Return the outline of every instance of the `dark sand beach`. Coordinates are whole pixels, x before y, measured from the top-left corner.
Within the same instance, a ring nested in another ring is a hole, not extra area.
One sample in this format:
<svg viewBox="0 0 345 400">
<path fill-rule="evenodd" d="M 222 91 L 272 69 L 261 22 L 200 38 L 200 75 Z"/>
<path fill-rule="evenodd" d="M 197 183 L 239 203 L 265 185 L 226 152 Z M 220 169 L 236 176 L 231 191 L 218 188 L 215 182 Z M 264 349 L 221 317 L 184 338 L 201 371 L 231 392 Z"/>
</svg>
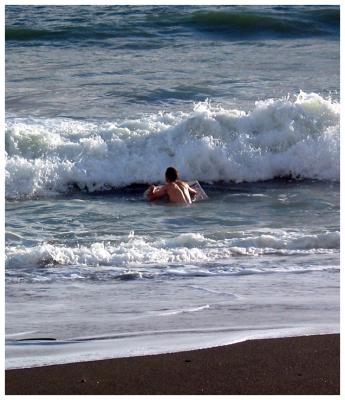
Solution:
<svg viewBox="0 0 345 400">
<path fill-rule="evenodd" d="M 221 394 L 225 395 L 238 394 L 268 394 L 313 395 L 340 394 L 340 334 L 321 335 L 248 341 L 227 346 L 176 353 L 77 363 L 6 371 L 6 395 L 23 394 L 37 395 L 50 394 L 72 395 L 83 394 L 135 394 L 139 395 L 152 394 L 168 395 L 177 394 Z"/>
</svg>

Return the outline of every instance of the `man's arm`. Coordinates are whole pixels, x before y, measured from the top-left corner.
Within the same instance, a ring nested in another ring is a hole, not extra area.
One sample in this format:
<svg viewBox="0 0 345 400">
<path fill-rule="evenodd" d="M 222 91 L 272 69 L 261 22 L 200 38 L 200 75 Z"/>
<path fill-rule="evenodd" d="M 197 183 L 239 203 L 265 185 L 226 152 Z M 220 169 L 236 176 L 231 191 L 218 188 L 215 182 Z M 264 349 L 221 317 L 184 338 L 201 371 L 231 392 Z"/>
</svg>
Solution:
<svg viewBox="0 0 345 400">
<path fill-rule="evenodd" d="M 152 185 L 147 195 L 149 201 L 153 201 L 163 197 L 166 195 L 167 195 L 167 189 L 165 185 L 161 187 L 156 187 Z"/>
<path fill-rule="evenodd" d="M 192 199 L 196 196 L 198 192 L 190 186 L 187 182 L 181 181 L 177 181 L 178 184 L 182 186 L 186 191 L 186 188 L 189 192 L 189 196 L 190 195 Z"/>
<path fill-rule="evenodd" d="M 197 193 L 197 191 L 196 190 L 192 188 L 188 185 L 188 189 L 191 195 L 196 195 Z"/>
</svg>

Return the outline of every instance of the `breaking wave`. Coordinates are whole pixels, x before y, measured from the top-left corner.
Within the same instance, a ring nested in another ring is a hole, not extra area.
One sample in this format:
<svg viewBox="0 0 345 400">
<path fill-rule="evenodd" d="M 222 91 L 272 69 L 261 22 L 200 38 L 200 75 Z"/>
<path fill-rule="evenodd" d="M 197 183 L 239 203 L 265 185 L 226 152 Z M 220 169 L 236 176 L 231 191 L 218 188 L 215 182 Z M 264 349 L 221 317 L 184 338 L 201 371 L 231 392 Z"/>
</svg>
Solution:
<svg viewBox="0 0 345 400">
<path fill-rule="evenodd" d="M 100 272 L 102 279 L 108 279 L 110 274 L 113 278 L 124 279 L 133 279 L 144 277 L 151 278 L 155 275 L 186 275 L 190 274 L 199 276 L 217 274 L 248 274 L 248 267 L 236 262 L 231 262 L 232 257 L 255 257 L 264 255 L 287 256 L 301 256 L 339 253 L 340 243 L 340 232 L 326 232 L 315 234 L 307 234 L 277 230 L 270 234 L 258 232 L 254 233 L 246 232 L 234 237 L 217 240 L 197 233 L 184 233 L 172 238 L 156 239 L 133 235 L 108 242 L 96 242 L 88 246 L 78 245 L 73 247 L 50 243 L 42 243 L 29 248 L 21 245 L 8 245 L 6 249 L 6 263 L 9 275 L 24 277 L 22 267 L 29 268 L 34 267 L 34 275 L 41 273 L 45 276 L 44 267 L 57 267 L 56 272 L 63 267 L 68 267 L 68 278 L 85 278 Z M 255 272 L 279 272 L 275 262 L 273 267 L 269 264 L 262 269 Z M 294 263 L 287 268 L 294 269 Z M 306 270 L 312 268 L 306 264 Z M 104 267 L 101 270 L 93 267 Z"/>
<path fill-rule="evenodd" d="M 15 199 L 53 195 L 57 193 L 67 193 L 72 190 L 103 191 L 135 184 L 145 184 L 162 182 L 165 168 L 172 165 L 178 168 L 183 179 L 190 180 L 197 179 L 204 182 L 253 182 L 285 177 L 338 181 L 340 172 L 340 143 L 339 134 L 340 104 L 314 93 L 300 92 L 298 96 L 256 102 L 253 110 L 248 112 L 216 106 L 207 101 L 195 105 L 192 112 L 164 112 L 121 121 L 56 119 L 8 117 L 6 121 L 6 198 Z"/>
</svg>

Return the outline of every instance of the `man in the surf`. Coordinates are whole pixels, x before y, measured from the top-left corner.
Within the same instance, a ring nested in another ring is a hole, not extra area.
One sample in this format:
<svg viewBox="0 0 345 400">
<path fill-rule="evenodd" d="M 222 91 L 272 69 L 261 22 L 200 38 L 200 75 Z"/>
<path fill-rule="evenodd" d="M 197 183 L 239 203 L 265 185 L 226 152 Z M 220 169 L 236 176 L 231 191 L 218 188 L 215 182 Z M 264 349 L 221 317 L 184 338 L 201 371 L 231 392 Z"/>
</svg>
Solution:
<svg viewBox="0 0 345 400">
<path fill-rule="evenodd" d="M 182 204 L 192 204 L 192 198 L 197 195 L 197 191 L 193 189 L 185 182 L 179 180 L 178 172 L 174 167 L 169 167 L 166 171 L 165 176 L 166 180 L 166 184 L 164 186 L 158 187 L 151 185 L 148 191 L 147 196 L 148 200 L 152 201 L 164 198 L 166 197 L 171 203 Z"/>
</svg>

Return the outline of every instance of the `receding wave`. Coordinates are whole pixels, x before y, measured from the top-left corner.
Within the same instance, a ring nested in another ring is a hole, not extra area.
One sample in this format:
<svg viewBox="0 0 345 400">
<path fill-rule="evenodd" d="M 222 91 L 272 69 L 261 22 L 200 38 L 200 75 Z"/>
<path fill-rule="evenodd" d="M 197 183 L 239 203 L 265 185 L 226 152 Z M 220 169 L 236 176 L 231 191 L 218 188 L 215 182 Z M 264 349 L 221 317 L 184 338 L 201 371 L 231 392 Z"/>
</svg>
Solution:
<svg viewBox="0 0 345 400">
<path fill-rule="evenodd" d="M 192 112 L 161 112 L 157 114 L 146 115 L 141 118 L 116 121 L 30 118 L 7 117 L 5 142 L 6 150 L 6 197 L 10 199 L 37 197 L 69 192 L 76 189 L 92 192 L 124 187 L 134 184 L 162 183 L 165 168 L 173 164 L 178 168 L 183 179 L 207 182 L 252 182 L 284 177 L 339 181 L 340 159 L 339 117 L 340 105 L 313 93 L 308 94 L 301 92 L 298 96 L 257 102 L 254 109 L 248 112 L 214 106 L 208 102 L 196 104 Z"/>
</svg>

